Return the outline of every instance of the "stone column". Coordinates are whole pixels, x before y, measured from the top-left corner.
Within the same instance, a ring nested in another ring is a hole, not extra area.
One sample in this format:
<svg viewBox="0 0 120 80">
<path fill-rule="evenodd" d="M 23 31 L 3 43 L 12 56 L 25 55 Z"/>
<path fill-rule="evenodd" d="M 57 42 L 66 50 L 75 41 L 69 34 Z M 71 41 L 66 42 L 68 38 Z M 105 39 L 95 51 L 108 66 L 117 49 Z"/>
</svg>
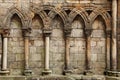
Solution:
<svg viewBox="0 0 120 80">
<path fill-rule="evenodd" d="M 29 28 L 25 28 L 27 29 L 23 29 L 24 43 L 24 51 L 25 49 L 24 53 L 25 51 L 24 55 L 25 59 L 25 64 L 24 75 L 26 75 L 27 76 L 32 74 L 32 72 L 29 67 L 29 39 L 31 31 L 31 29 Z"/>
<path fill-rule="evenodd" d="M 110 65 L 110 71 L 107 72 L 108 75 L 117 76 L 120 74 L 118 71 L 117 73 L 117 0 L 112 0 L 112 37 L 111 44 L 112 42 L 111 48 L 112 52 L 111 50 L 111 62 L 110 60 L 111 64 L 110 63 L 111 67 Z"/>
<path fill-rule="evenodd" d="M 44 67 L 45 65 L 44 71 L 42 73 L 43 75 L 47 75 L 52 73 L 52 72 L 49 67 L 49 46 L 50 38 L 49 40 L 51 32 L 52 31 L 46 30 L 44 30 L 45 42 L 45 62 Z"/>
<path fill-rule="evenodd" d="M 91 37 L 90 37 L 92 29 L 91 31 L 91 29 L 87 29 L 85 30 L 86 40 L 86 69 L 85 74 L 88 75 L 92 73 L 91 68 Z"/>
<path fill-rule="evenodd" d="M 106 71 L 109 71 L 110 69 L 110 55 L 111 49 L 110 51 L 111 46 L 110 41 L 111 43 L 111 31 L 109 31 L 111 30 L 107 31 L 106 36 Z"/>
<path fill-rule="evenodd" d="M 9 33 L 9 29 L 3 29 L 3 34 L 2 32 L 3 40 L 3 48 L 2 61 L 2 68 L 0 72 L 1 75 L 5 75 L 9 73 L 8 69 L 7 68 L 7 55 L 8 51 L 7 53 L 8 49 L 7 51 L 8 43 L 8 39 Z"/>
<path fill-rule="evenodd" d="M 73 72 L 70 70 L 70 39 L 71 29 L 67 28 L 69 29 L 65 30 L 65 65 L 64 74 L 68 74 Z"/>
<path fill-rule="evenodd" d="M 112 64 L 111 69 L 112 71 L 116 71 L 117 67 L 117 0 L 112 0 L 112 57 L 111 55 L 112 60 Z"/>
</svg>

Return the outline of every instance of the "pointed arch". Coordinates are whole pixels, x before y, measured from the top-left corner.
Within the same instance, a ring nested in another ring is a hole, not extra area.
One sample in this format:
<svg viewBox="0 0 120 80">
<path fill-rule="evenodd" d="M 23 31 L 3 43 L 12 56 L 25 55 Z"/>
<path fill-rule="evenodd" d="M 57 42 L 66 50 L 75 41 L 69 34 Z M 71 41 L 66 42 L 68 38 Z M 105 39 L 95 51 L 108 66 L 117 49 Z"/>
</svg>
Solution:
<svg viewBox="0 0 120 80">
<path fill-rule="evenodd" d="M 32 28 L 33 28 L 33 22 L 34 22 L 34 20 L 38 20 L 39 23 L 38 23 L 40 25 L 40 24 L 43 25 L 41 27 L 39 26 L 41 30 L 44 27 L 44 24 L 43 21 L 39 14 L 35 14 L 34 17 L 32 18 Z M 41 23 L 42 23 L 42 24 Z"/>
<path fill-rule="evenodd" d="M 88 13 L 82 8 L 79 8 L 79 10 L 75 8 L 73 9 L 72 10 L 69 15 L 69 19 L 68 19 L 70 23 L 73 22 L 73 21 L 77 15 L 80 15 L 84 21 L 85 25 L 85 27 L 88 27 L 89 22 L 90 22 L 88 17 Z"/>
<path fill-rule="evenodd" d="M 50 13 L 49 11 L 48 16 L 52 19 L 58 14 L 62 19 L 64 24 L 66 24 L 68 18 L 67 14 L 62 8 L 51 6 L 46 6 L 45 8 L 46 10 L 50 10 Z"/>
<path fill-rule="evenodd" d="M 22 24 L 22 27 L 25 27 L 26 26 L 25 22 L 26 16 L 23 14 L 24 13 L 15 7 L 13 8 L 11 8 L 7 11 L 6 16 L 7 16 L 4 21 L 4 24 L 7 24 L 5 25 L 9 27 L 10 25 L 11 19 L 15 13 L 20 19 Z"/>
<path fill-rule="evenodd" d="M 40 9 L 35 7 L 33 7 L 31 11 L 35 14 L 34 15 L 31 19 L 30 25 L 32 25 L 32 20 L 36 14 L 38 14 L 42 21 L 44 26 L 43 27 L 45 26 L 48 21 L 49 23 L 49 19 L 48 16 L 44 10 L 40 7 Z"/>
<path fill-rule="evenodd" d="M 105 10 L 102 8 L 98 8 L 94 10 L 93 11 L 90 15 L 89 17 L 91 22 L 91 25 L 97 17 L 98 16 L 100 15 L 104 20 L 105 21 L 106 29 L 107 30 L 111 30 L 111 17 L 109 13 Z"/>
</svg>

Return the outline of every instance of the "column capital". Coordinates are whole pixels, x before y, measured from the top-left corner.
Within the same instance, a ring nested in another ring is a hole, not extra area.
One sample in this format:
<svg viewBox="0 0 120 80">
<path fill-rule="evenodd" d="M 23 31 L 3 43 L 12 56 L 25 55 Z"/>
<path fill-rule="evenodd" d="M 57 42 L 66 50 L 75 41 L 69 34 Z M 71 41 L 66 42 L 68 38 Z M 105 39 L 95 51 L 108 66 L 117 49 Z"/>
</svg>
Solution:
<svg viewBox="0 0 120 80">
<path fill-rule="evenodd" d="M 8 28 L 4 28 L 3 27 L 2 32 L 3 37 L 9 37 L 10 33 L 10 29 Z"/>
<path fill-rule="evenodd" d="M 25 37 L 30 37 L 30 34 L 32 29 L 29 27 L 27 28 L 22 28 L 24 38 Z"/>
<path fill-rule="evenodd" d="M 111 36 L 112 31 L 111 30 L 107 30 L 106 32 L 106 36 L 110 38 Z"/>
<path fill-rule="evenodd" d="M 66 37 L 70 37 L 71 31 L 73 29 L 69 28 L 65 28 L 67 29 L 64 29 L 64 32 Z"/>
<path fill-rule="evenodd" d="M 43 34 L 46 36 L 50 36 L 51 32 L 52 34 L 52 29 L 48 28 L 44 28 L 43 30 Z"/>
<path fill-rule="evenodd" d="M 91 35 L 92 31 L 92 29 L 85 29 L 85 33 L 86 37 L 89 37 Z"/>
</svg>

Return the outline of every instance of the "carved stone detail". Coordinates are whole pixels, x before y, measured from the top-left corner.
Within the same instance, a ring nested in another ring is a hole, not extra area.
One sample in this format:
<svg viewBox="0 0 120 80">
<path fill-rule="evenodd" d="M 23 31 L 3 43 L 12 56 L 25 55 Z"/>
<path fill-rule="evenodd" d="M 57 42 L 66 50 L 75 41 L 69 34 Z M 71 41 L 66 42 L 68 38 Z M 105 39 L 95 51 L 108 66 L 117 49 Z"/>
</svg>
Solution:
<svg viewBox="0 0 120 80">
<path fill-rule="evenodd" d="M 70 36 L 72 29 L 70 26 L 70 23 L 68 23 L 65 25 L 64 32 L 66 37 L 69 36 Z"/>
<path fill-rule="evenodd" d="M 85 29 L 85 36 L 88 37 L 91 35 L 92 31 L 92 29 Z"/>
<path fill-rule="evenodd" d="M 9 37 L 10 33 L 10 29 L 8 28 L 5 29 L 4 27 L 2 30 L 2 33 L 3 37 Z"/>
<path fill-rule="evenodd" d="M 111 30 L 107 30 L 106 32 L 106 36 L 110 38 L 111 36 L 112 31 Z"/>
<path fill-rule="evenodd" d="M 32 29 L 28 27 L 29 28 L 24 28 L 22 29 L 23 33 L 24 38 L 25 37 L 29 37 Z"/>
<path fill-rule="evenodd" d="M 50 28 L 45 28 L 44 27 L 43 32 L 45 36 L 50 36 L 51 32 L 52 34 L 52 29 Z"/>
</svg>

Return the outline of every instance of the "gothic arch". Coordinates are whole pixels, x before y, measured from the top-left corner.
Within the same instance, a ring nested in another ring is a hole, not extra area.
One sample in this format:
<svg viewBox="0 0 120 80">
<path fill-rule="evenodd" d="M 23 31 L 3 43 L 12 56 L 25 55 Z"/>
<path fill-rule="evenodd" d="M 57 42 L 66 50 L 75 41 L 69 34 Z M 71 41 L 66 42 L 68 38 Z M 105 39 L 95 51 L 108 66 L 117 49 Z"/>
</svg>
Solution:
<svg viewBox="0 0 120 80">
<path fill-rule="evenodd" d="M 52 19 L 58 14 L 62 19 L 64 24 L 66 24 L 68 17 L 66 13 L 62 8 L 56 7 L 51 6 L 51 7 L 45 9 L 51 10 L 50 11 L 48 14 L 48 16 Z"/>
<path fill-rule="evenodd" d="M 79 9 L 79 10 L 75 8 L 70 12 L 69 17 L 69 19 L 68 19 L 70 23 L 73 22 L 73 21 L 77 15 L 80 15 L 84 21 L 85 25 L 85 27 L 90 27 L 88 26 L 89 22 L 88 13 L 82 8 Z"/>
<path fill-rule="evenodd" d="M 44 24 L 43 28 L 44 26 L 45 28 L 46 24 L 49 24 L 49 20 L 50 21 L 47 14 L 46 13 L 43 9 L 43 7 L 38 8 L 33 6 L 32 10 L 30 11 L 33 11 L 34 15 L 34 16 L 31 18 L 30 25 L 32 24 L 32 18 L 33 18 L 34 18 L 35 15 L 38 14 L 42 20 L 43 22 L 43 26 Z"/>
<path fill-rule="evenodd" d="M 100 15 L 104 20 L 105 21 L 106 29 L 107 30 L 111 30 L 111 17 L 109 13 L 105 10 L 102 8 L 98 8 L 94 10 L 93 11 L 90 15 L 89 17 L 91 22 L 91 25 L 97 17 L 98 16 Z"/>
<path fill-rule="evenodd" d="M 22 23 L 22 27 L 25 27 L 26 25 L 25 21 L 26 17 L 25 14 L 22 14 L 24 13 L 15 7 L 11 8 L 7 11 L 6 15 L 7 13 L 5 20 L 4 21 L 4 25 L 5 23 L 8 28 L 10 25 L 11 19 L 15 13 L 16 14 L 17 14 L 20 19 Z"/>
</svg>

